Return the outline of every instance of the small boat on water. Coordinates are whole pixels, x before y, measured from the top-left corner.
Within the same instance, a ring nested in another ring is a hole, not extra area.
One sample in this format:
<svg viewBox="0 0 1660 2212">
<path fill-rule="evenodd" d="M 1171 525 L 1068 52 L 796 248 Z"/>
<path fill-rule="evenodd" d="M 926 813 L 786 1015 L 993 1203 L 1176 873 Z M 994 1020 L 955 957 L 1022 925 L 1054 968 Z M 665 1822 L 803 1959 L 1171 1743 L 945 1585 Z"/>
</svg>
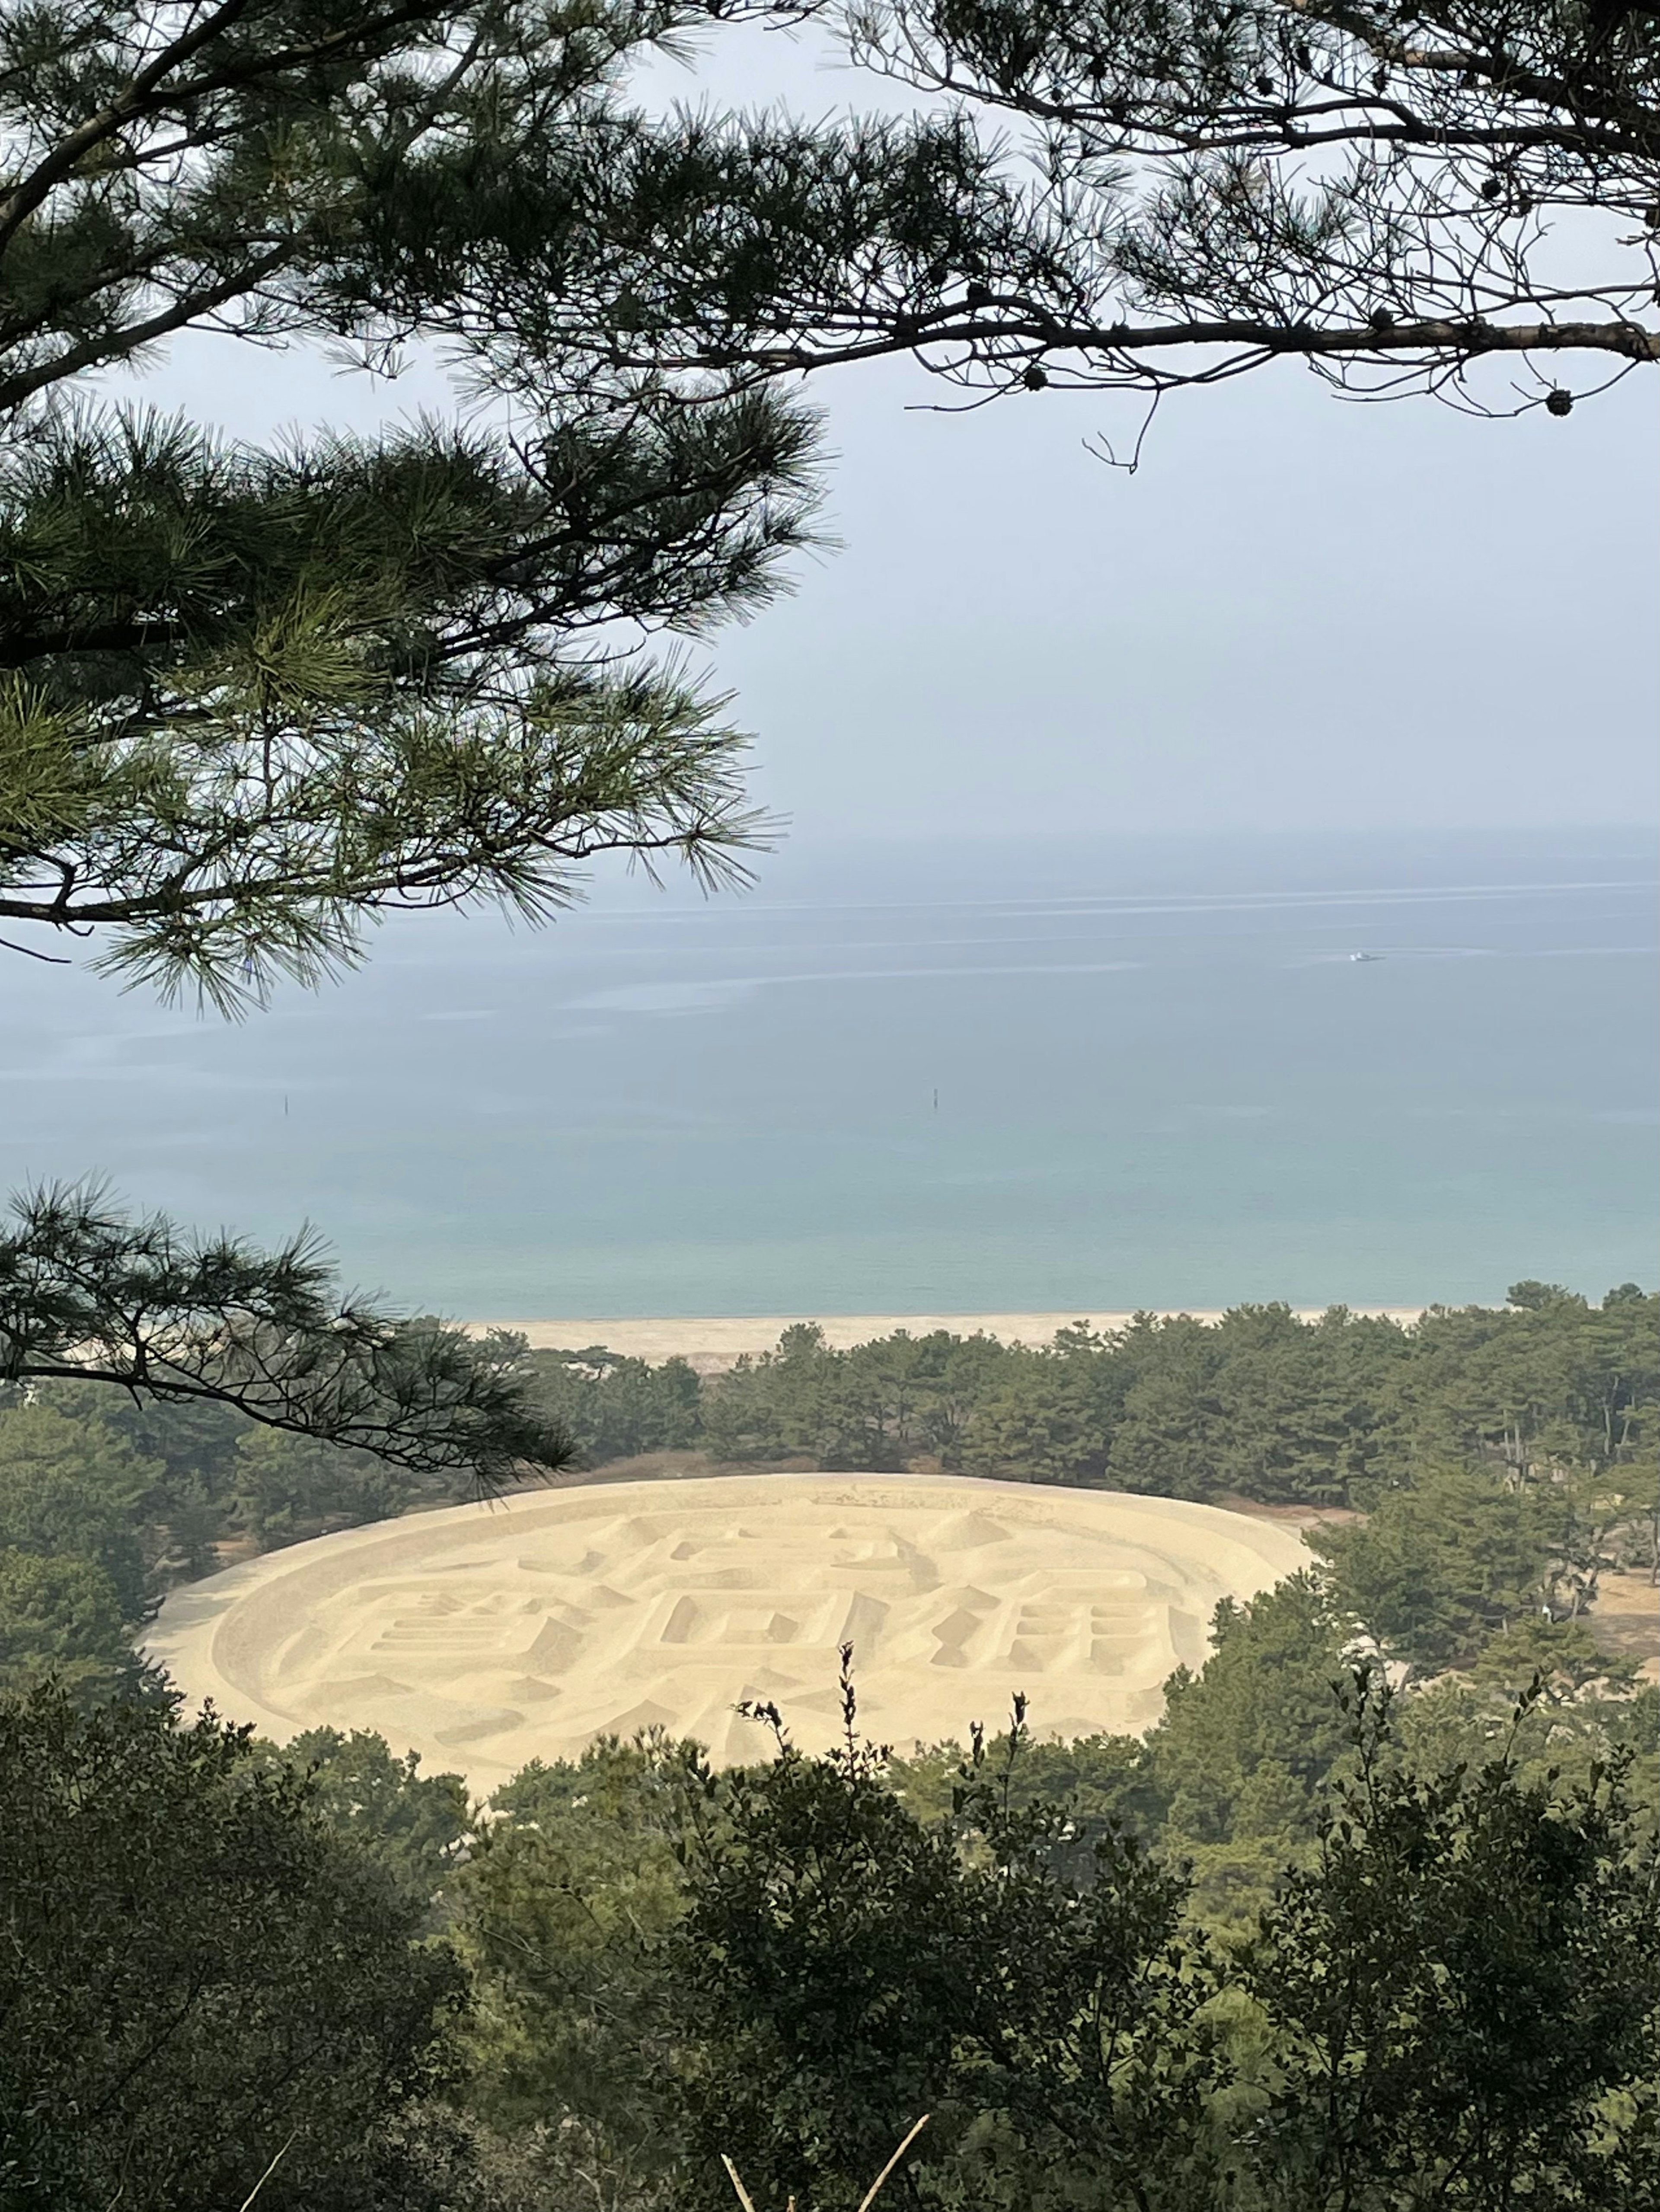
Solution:
<svg viewBox="0 0 1660 2212">
<path fill-rule="evenodd" d="M 1352 963 L 1369 963 L 1379 961 L 1384 957 L 1367 951 L 1353 951 L 1348 957 Z"/>
</svg>

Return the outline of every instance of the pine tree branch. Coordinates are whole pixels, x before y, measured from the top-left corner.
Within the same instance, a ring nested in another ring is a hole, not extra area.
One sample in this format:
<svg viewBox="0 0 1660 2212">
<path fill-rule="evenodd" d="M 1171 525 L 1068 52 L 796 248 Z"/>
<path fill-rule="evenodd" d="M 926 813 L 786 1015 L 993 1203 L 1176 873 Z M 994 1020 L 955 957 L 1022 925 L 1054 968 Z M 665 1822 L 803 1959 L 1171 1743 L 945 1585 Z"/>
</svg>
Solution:
<svg viewBox="0 0 1660 2212">
<path fill-rule="evenodd" d="M 53 188 L 74 175 L 86 160 L 124 131 L 155 114 L 187 107 L 215 93 L 248 87 L 264 79 L 303 71 L 365 50 L 372 52 L 391 35 L 423 22 L 445 21 L 446 11 L 424 0 L 362 18 L 322 38 L 294 43 L 265 54 L 244 53 L 182 81 L 174 73 L 248 14 L 258 0 L 221 0 L 221 4 L 199 23 L 168 43 L 135 76 L 122 94 L 61 139 L 0 203 L 0 255 L 21 224 L 45 203 Z"/>
<path fill-rule="evenodd" d="M 24 371 L 0 377 L 0 413 L 14 412 L 39 394 L 86 372 L 126 361 L 146 347 L 189 327 L 203 324 L 222 307 L 246 296 L 292 259 L 297 248 L 286 244 L 243 263 L 232 275 L 213 284 L 186 291 L 148 317 L 66 346 Z"/>
<path fill-rule="evenodd" d="M 1299 323 L 1237 319 L 1140 324 L 1072 324 L 1017 305 L 1000 315 L 994 301 L 988 311 L 966 317 L 959 310 L 926 311 L 863 332 L 851 311 L 842 317 L 858 334 L 751 346 L 745 365 L 764 375 L 788 375 L 939 346 L 972 349 L 982 355 L 1011 349 L 1019 362 L 1071 351 L 1090 356 L 1080 382 L 1213 382 L 1272 357 L 1387 362 L 1398 356 L 1461 363 L 1499 354 L 1591 352 L 1638 363 L 1660 362 L 1660 331 L 1622 317 L 1599 322 L 1499 324 L 1481 318 L 1325 328 Z M 1208 366 L 1189 376 L 1140 374 L 1136 356 L 1207 348 L 1229 348 L 1233 357 L 1224 366 Z M 708 358 L 696 351 L 664 349 L 653 357 L 652 366 L 685 372 L 707 368 Z M 1006 372 L 1012 387 L 1021 381 L 1018 365 Z"/>
<path fill-rule="evenodd" d="M 0 1379 L 14 1382 L 64 1380 L 106 1382 L 147 1401 L 225 1404 L 264 1425 L 364 1451 L 418 1473 L 469 1476 L 483 1494 L 531 1473 L 553 1472 L 570 1463 L 575 1449 L 567 1431 L 534 1410 L 518 1376 L 493 1349 L 438 1322 L 401 1320 L 366 1303 L 337 1296 L 333 1273 L 309 1231 L 271 1254 L 237 1239 L 193 1237 L 159 1214 L 136 1219 L 114 1205 L 99 1185 L 36 1189 L 14 1200 L 15 1227 L 0 1232 Z"/>
<path fill-rule="evenodd" d="M 198 24 L 164 46 L 148 65 L 139 70 L 119 97 L 88 118 L 58 142 L 0 202 L 0 254 L 22 222 L 42 205 L 54 186 L 69 177 L 94 150 L 143 115 L 150 97 L 177 69 L 246 13 L 255 0 L 223 0 Z"/>
</svg>

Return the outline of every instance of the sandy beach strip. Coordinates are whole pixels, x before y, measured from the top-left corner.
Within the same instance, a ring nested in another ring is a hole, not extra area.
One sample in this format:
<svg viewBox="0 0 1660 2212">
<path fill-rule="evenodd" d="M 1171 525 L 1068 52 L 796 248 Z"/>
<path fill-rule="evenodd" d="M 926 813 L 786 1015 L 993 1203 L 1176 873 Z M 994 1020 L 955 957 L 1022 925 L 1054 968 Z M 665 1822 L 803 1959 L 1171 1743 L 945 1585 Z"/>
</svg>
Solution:
<svg viewBox="0 0 1660 2212">
<path fill-rule="evenodd" d="M 657 1363 L 678 1355 L 701 1374 L 722 1373 L 745 1355 L 753 1357 L 775 1349 L 783 1331 L 799 1322 L 812 1322 L 821 1329 L 830 1347 L 842 1350 L 903 1330 L 915 1337 L 942 1330 L 958 1336 L 990 1335 L 1006 1343 L 1040 1346 L 1049 1342 L 1058 1330 L 1081 1322 L 1100 1333 L 1125 1328 L 1134 1317 L 1129 1311 L 1080 1313 L 1076 1310 L 1055 1312 L 822 1316 L 802 1314 L 758 1317 L 650 1318 L 564 1318 L 471 1321 L 464 1325 L 475 1334 L 497 1328 L 523 1334 L 533 1349 L 578 1351 L 597 1346 Z M 1355 1307 L 1353 1312 L 1407 1322 L 1418 1320 L 1424 1308 Z M 1191 1318 L 1213 1324 L 1223 1317 L 1220 1310 L 1189 1311 Z M 1298 1310 L 1298 1319 L 1316 1320 L 1323 1309 Z"/>
</svg>

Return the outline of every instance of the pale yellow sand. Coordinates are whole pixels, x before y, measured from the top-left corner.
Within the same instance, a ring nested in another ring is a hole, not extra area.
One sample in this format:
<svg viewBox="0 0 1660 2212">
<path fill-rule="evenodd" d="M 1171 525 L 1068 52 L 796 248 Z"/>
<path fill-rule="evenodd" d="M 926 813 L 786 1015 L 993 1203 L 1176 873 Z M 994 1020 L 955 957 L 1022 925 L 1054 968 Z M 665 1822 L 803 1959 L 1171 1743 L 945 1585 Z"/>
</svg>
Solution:
<svg viewBox="0 0 1660 2212">
<path fill-rule="evenodd" d="M 1209 1507 L 1164 1499 L 946 1477 L 771 1474 L 523 1492 L 496 1506 L 462 1506 L 351 1530 L 272 1553 L 173 1593 L 147 1642 L 188 1695 L 280 1741 L 315 1724 L 373 1729 L 487 1793 L 531 1759 L 572 1756 L 599 1734 L 655 1724 L 702 1739 L 722 1761 L 763 1754 L 768 1739 L 731 1710 L 744 1697 L 776 1701 L 805 1747 L 824 1747 L 836 1734 L 836 1647 L 852 1641 L 865 1733 L 903 1747 L 1001 1723 L 1015 1691 L 1029 1694 L 1032 1724 L 1044 1735 L 1144 1729 L 1161 1711 L 1161 1685 L 1177 1663 L 1203 1663 L 1212 1610 L 1222 1596 L 1247 1597 L 1307 1562 L 1299 1536 L 1289 1528 Z"/>
<path fill-rule="evenodd" d="M 718 1373 L 730 1368 L 744 1354 L 753 1356 L 775 1348 L 781 1333 L 796 1321 L 815 1320 L 832 1349 L 845 1349 L 903 1329 L 916 1337 L 941 1328 L 957 1335 L 990 1334 L 1006 1343 L 1040 1346 L 1049 1342 L 1059 1329 L 1083 1320 L 1101 1333 L 1127 1326 L 1135 1316 L 1127 1312 L 1073 1312 L 933 1315 L 610 1319 L 548 1319 L 471 1322 L 465 1325 L 476 1333 L 496 1328 L 517 1331 L 527 1338 L 532 1348 L 575 1350 L 603 1346 L 617 1352 L 655 1362 L 682 1356 L 701 1374 Z M 1354 1308 L 1357 1311 L 1409 1322 L 1419 1319 L 1422 1308 Z M 1190 1316 L 1208 1323 L 1221 1320 L 1221 1311 L 1206 1310 Z M 1298 1318 L 1316 1319 L 1320 1310 L 1307 1310 Z"/>
</svg>

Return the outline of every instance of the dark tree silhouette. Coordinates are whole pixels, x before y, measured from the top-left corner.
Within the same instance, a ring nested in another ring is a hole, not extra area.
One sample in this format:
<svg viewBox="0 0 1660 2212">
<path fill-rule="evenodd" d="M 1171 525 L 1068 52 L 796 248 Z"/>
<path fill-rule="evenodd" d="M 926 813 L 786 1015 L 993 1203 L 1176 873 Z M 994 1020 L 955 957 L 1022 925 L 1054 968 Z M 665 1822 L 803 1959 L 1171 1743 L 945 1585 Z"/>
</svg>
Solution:
<svg viewBox="0 0 1660 2212">
<path fill-rule="evenodd" d="M 1477 409 L 1570 413 L 1577 392 L 1660 359 L 1660 18 L 1653 9 L 1592 0 L 853 0 L 842 21 L 851 59 L 918 94 L 920 118 L 805 128 L 781 120 L 684 122 L 678 141 L 643 140 L 587 225 L 535 264 L 497 271 L 492 310 L 503 338 L 531 317 L 542 348 L 593 362 L 766 377 L 906 352 L 971 395 L 1069 386 L 1146 392 L 1213 383 L 1292 357 L 1356 396 L 1430 391 Z M 600 287 L 627 287 L 634 334 L 593 342 Z M 584 259 L 608 240 L 593 285 L 583 282 Z M 1498 356 L 1505 374 L 1471 380 L 1473 365 Z M 617 252 L 627 213 L 633 250 Z"/>
</svg>

